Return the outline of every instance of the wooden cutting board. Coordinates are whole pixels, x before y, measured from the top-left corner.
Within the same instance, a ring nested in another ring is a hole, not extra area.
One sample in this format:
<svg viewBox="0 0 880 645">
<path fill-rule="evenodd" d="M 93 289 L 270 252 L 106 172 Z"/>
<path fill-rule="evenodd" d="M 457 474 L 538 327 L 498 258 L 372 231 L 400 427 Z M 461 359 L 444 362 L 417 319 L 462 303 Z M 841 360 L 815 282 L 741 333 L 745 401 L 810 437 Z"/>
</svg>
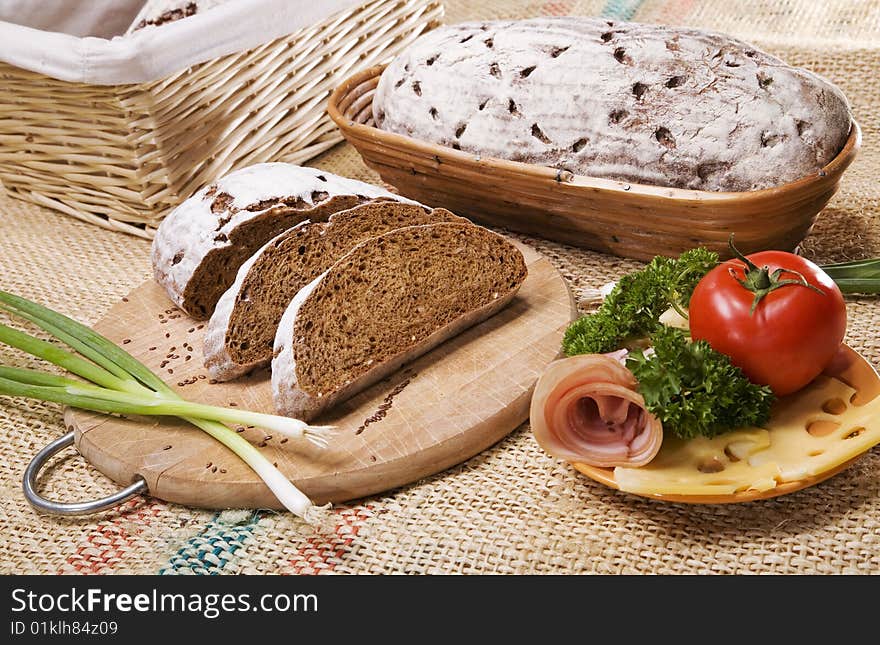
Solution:
<svg viewBox="0 0 880 645">
<path fill-rule="evenodd" d="M 259 428 L 245 429 L 243 436 L 250 440 L 316 503 L 345 501 L 388 490 L 441 471 L 467 459 L 498 441 L 527 419 L 531 392 L 540 373 L 558 354 L 564 330 L 577 311 L 564 280 L 545 257 L 520 244 L 530 272 L 516 298 L 500 313 L 449 341 L 315 421 L 339 427 L 330 447 L 322 450 L 304 442 L 280 442 Z M 121 418 L 68 409 L 65 416 L 80 453 L 105 475 L 126 486 L 138 475 L 144 477 L 152 495 L 168 501 L 205 508 L 280 508 L 270 490 L 232 452 L 193 426 L 170 418 Z M 203 322 L 194 321 L 170 303 L 162 288 L 148 281 L 111 309 L 95 328 L 146 364 L 189 400 L 273 413 L 269 372 L 264 369 L 231 383 L 211 384 L 202 365 Z"/>
</svg>

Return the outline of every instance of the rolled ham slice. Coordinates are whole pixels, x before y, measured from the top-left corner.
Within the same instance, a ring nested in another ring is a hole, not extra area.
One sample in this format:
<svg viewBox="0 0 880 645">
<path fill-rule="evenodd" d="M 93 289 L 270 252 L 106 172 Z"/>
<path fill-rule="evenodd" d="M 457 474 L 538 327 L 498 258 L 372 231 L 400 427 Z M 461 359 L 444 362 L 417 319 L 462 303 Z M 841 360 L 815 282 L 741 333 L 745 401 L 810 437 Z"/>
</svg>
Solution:
<svg viewBox="0 0 880 645">
<path fill-rule="evenodd" d="M 618 355 L 588 354 L 558 360 L 550 364 L 537 383 L 531 402 L 530 417 L 532 431 L 539 445 L 549 454 L 567 461 L 602 467 L 638 467 L 649 463 L 660 449 L 663 437 L 662 423 L 646 410 L 643 397 L 636 391 L 637 382 L 631 372 L 622 365 Z"/>
</svg>

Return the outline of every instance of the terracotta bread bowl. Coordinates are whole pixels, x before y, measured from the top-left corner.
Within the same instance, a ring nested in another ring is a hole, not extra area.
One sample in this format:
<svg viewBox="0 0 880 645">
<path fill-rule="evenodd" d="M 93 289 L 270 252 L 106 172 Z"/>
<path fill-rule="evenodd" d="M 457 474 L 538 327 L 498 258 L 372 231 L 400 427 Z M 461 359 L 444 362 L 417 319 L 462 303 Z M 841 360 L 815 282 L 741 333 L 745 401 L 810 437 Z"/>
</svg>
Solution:
<svg viewBox="0 0 880 645">
<path fill-rule="evenodd" d="M 695 246 L 705 246 L 728 258 L 727 240 L 731 232 L 735 233 L 738 247 L 746 253 L 769 248 L 792 250 L 807 235 L 816 218 L 838 188 L 842 174 L 856 156 L 861 143 L 861 130 L 854 121 L 844 148 L 823 170 L 794 182 L 767 189 L 748 192 L 709 192 L 621 182 L 583 176 L 552 168 L 480 156 L 381 130 L 373 126 L 372 99 L 384 66 L 376 66 L 347 78 L 330 96 L 327 112 L 370 167 L 403 195 L 431 206 L 441 206 L 475 221 L 620 256 L 649 261 L 654 255 L 675 255 Z"/>
</svg>

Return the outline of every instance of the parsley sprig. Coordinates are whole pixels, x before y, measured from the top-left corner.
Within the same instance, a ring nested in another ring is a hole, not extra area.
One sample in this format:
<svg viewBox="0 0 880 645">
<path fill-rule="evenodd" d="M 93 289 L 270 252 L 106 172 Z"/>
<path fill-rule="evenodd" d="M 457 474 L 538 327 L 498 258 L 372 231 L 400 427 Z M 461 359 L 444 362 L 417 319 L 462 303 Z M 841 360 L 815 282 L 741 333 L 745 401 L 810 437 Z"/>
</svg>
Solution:
<svg viewBox="0 0 880 645">
<path fill-rule="evenodd" d="M 568 328 L 563 340 L 563 350 L 568 356 L 589 353 L 605 353 L 618 349 L 630 340 L 647 337 L 660 326 L 659 317 L 671 307 L 680 310 L 687 307 L 694 289 L 701 278 L 718 263 L 718 254 L 702 248 L 697 248 L 685 252 L 678 258 L 655 257 L 643 270 L 622 277 L 600 307 L 596 313 L 581 317 Z"/>
<path fill-rule="evenodd" d="M 683 330 L 661 326 L 651 336 L 653 353 L 631 352 L 627 360 L 627 366 L 637 379 L 639 392 L 644 398 L 647 409 L 659 419 L 665 429 L 684 439 L 700 436 L 713 436 L 735 428 L 761 425 L 767 422 L 774 397 L 769 387 L 752 384 L 738 368 L 731 364 L 729 357 L 714 350 L 704 341 L 690 341 Z"/>
</svg>

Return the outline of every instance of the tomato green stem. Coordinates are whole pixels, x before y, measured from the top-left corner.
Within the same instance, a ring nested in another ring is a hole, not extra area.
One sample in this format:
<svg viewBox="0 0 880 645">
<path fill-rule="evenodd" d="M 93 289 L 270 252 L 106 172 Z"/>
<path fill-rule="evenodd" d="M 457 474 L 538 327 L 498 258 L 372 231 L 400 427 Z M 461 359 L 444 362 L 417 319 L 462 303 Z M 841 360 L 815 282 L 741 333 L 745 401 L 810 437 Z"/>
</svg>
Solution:
<svg viewBox="0 0 880 645">
<path fill-rule="evenodd" d="M 769 266 L 766 265 L 760 268 L 740 252 L 734 245 L 734 234 L 730 234 L 728 245 L 733 255 L 745 264 L 744 279 L 738 277 L 733 267 L 729 268 L 730 275 L 744 288 L 755 294 L 750 310 L 750 315 L 754 313 L 760 302 L 771 292 L 788 285 L 795 285 L 809 288 L 824 296 L 825 292 L 814 285 L 810 284 L 801 273 L 789 269 L 779 268 L 771 272 Z M 798 279 L 780 279 L 784 273 L 795 275 Z"/>
</svg>

